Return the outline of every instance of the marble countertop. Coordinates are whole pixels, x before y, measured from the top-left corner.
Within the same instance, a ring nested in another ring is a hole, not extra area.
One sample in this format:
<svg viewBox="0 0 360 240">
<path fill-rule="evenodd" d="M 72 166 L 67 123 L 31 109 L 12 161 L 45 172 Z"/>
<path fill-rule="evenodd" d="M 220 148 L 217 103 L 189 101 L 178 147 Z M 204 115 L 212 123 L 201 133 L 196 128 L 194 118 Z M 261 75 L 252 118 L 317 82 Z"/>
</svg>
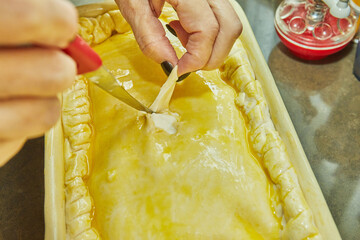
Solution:
<svg viewBox="0 0 360 240">
<path fill-rule="evenodd" d="M 326 59 L 314 62 L 308 62 L 297 59 L 291 55 L 285 47 L 280 43 L 273 26 L 273 20 L 275 9 L 281 1 L 277 0 L 238 0 L 245 11 L 264 55 L 267 60 L 288 111 L 290 115 L 310 163 L 316 176 L 341 235 L 344 240 L 360 240 L 360 83 L 352 74 L 352 70 L 355 52 L 355 45 L 351 44 L 341 52 Z M 43 158 L 44 142 L 42 138 L 27 141 L 25 146 L 17 156 L 0 170 L 0 239 L 43 239 L 44 233 L 43 201 L 44 197 Z"/>
</svg>

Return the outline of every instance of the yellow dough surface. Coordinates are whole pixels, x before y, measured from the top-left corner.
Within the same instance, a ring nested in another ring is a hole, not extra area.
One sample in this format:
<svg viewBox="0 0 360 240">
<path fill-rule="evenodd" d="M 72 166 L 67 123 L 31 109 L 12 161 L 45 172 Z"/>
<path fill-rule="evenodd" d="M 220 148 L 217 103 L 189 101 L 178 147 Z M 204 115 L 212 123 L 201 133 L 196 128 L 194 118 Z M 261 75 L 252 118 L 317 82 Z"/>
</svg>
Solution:
<svg viewBox="0 0 360 240">
<path fill-rule="evenodd" d="M 249 147 L 246 123 L 234 100 L 236 96 L 235 90 L 221 79 L 218 71 L 192 73 L 190 77 L 176 86 L 170 105 L 170 111 L 178 116 L 177 133 L 171 134 L 158 129 L 150 128 L 145 115 L 129 107 L 90 83 L 90 95 L 94 136 L 92 141 L 90 173 L 87 183 L 95 208 L 92 224 L 98 231 L 102 240 L 126 239 L 259 239 L 279 239 L 281 226 L 275 210 L 278 203 L 273 185 Z M 101 55 L 105 65 L 128 91 L 147 106 L 153 102 L 166 78 L 159 65 L 146 58 L 140 51 L 132 34 L 115 35 L 93 48 Z"/>
</svg>

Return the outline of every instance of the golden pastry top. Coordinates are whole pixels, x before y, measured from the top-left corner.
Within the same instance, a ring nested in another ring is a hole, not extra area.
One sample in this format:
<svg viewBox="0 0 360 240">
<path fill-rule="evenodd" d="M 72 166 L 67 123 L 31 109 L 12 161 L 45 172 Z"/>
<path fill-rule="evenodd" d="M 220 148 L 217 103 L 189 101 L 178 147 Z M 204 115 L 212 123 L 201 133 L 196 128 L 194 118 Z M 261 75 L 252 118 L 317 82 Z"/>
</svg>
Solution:
<svg viewBox="0 0 360 240">
<path fill-rule="evenodd" d="M 178 156 L 170 155 L 177 150 L 171 144 L 172 140 L 161 131 L 149 136 L 143 135 L 142 120 L 138 118 L 137 113 L 124 107 L 96 87 L 87 85 L 86 79 L 80 77 L 76 82 L 75 86 L 63 95 L 63 120 L 65 140 L 66 175 L 66 213 L 67 231 L 69 239 L 99 239 L 97 228 L 105 239 L 111 239 L 118 234 L 126 234 L 124 230 L 137 229 L 134 233 L 141 234 L 141 228 L 154 229 L 153 233 L 163 231 L 158 235 L 153 235 L 158 239 L 169 239 L 170 234 L 184 234 L 181 239 L 195 239 L 203 234 L 208 237 L 219 236 L 220 239 L 236 239 L 238 235 L 254 239 L 321 239 L 297 180 L 296 173 L 291 165 L 283 143 L 271 120 L 266 101 L 240 40 L 237 41 L 220 71 L 207 72 L 199 72 L 176 90 L 171 105 L 185 122 L 180 121 L 181 136 L 176 135 L 187 147 L 178 152 Z M 160 75 L 159 70 L 145 76 L 150 81 L 143 81 L 137 72 L 128 71 L 131 67 L 136 68 L 143 66 L 156 67 L 140 56 L 140 52 L 134 48 L 136 44 L 128 26 L 118 10 L 112 10 L 93 18 L 80 18 L 80 33 L 100 54 L 116 48 L 120 51 L 111 50 L 108 56 L 103 56 L 104 63 L 111 70 L 116 71 L 118 78 L 143 102 L 150 104 L 160 89 L 159 80 L 154 78 Z M 143 161 L 134 161 L 134 157 L 144 146 L 153 150 L 147 158 L 157 160 L 144 166 L 149 172 L 145 172 L 146 179 L 139 175 L 133 178 L 132 174 L 144 174 Z M 139 191 L 150 198 L 145 203 L 145 209 L 140 211 L 133 202 L 121 197 L 125 192 L 129 197 L 134 191 Z M 243 179 L 237 168 L 239 154 L 234 160 L 229 154 L 232 150 L 241 152 L 248 172 L 248 179 Z M 207 160 L 198 165 L 184 161 L 191 156 L 195 159 L 196 154 Z M 111 123 L 107 119 L 120 120 L 134 125 L 118 126 L 111 129 Z M 193 193 L 194 189 L 198 189 L 198 198 L 191 206 L 186 197 Z M 217 177 L 199 179 L 196 170 L 206 171 Z M 202 126 L 198 135 L 187 145 L 187 140 L 195 130 L 194 126 Z M 165 8 L 163 20 L 173 19 L 174 13 L 170 8 Z M 121 161 L 113 161 L 111 157 L 103 156 L 103 151 L 108 154 L 121 156 Z M 230 189 L 234 181 L 247 181 L 234 190 Z M 180 192 L 174 191 L 168 183 L 177 179 L 176 185 Z M 184 206 L 183 211 L 173 212 L 168 207 Z M 131 65 L 129 69 L 117 67 L 119 62 Z M 170 157 L 176 159 L 176 168 L 167 162 Z M 174 225 L 174 219 L 191 225 Z M 233 89 L 219 79 L 219 75 L 233 86 Z M 241 136 L 248 136 L 249 144 L 244 144 Z M 220 195 L 232 194 L 227 199 L 216 198 Z M 114 31 L 123 34 L 114 36 L 107 41 Z M 228 156 L 229 161 L 221 161 L 221 156 Z M 208 184 L 211 185 L 209 192 L 202 187 Z M 180 175 L 173 171 L 187 169 Z M 264 167 L 269 174 L 269 178 L 262 172 Z M 201 100 L 190 96 L 201 94 Z M 130 49 L 133 57 L 125 57 Z M 242 126 L 247 121 L 248 131 Z M 242 114 L 237 113 L 237 107 L 241 108 Z M 257 201 L 268 198 L 270 202 Z M 157 211 L 169 213 L 162 216 Z M 104 142 L 113 139 L 105 147 Z M 222 226 L 210 224 L 222 222 Z M 228 136 L 233 136 L 233 141 L 228 140 Z M 125 147 L 120 143 L 127 140 Z M 224 147 L 217 147 L 220 141 Z M 201 207 L 205 201 L 208 207 Z M 186 86 L 190 80 L 192 87 Z M 89 102 L 89 94 L 94 100 Z M 119 188 L 124 192 L 116 193 Z M 132 62 L 138 57 L 139 62 Z M 127 235 L 132 239 L 137 236 Z M 146 138 L 139 139 L 140 134 Z M 213 129 L 209 133 L 205 129 Z M 92 161 L 91 158 L 102 160 Z M 154 164 L 158 169 L 151 168 Z M 202 183 L 197 186 L 194 182 Z M 115 55 L 119 59 L 112 59 Z M 122 132 L 121 137 L 116 134 Z M 192 235 L 197 231 L 199 235 Z M 94 200 L 96 208 L 94 213 Z M 95 137 L 93 131 L 95 125 Z"/>
<path fill-rule="evenodd" d="M 272 197 L 275 190 L 257 160 L 252 154 L 247 143 L 244 121 L 234 101 L 236 94 L 233 88 L 221 80 L 218 71 L 194 73 L 185 81 L 177 86 L 170 104 L 170 111 L 178 114 L 179 120 L 176 133 L 172 135 L 165 132 L 147 128 L 148 123 L 138 112 L 126 107 L 122 103 L 90 84 L 93 121 L 95 132 L 93 158 L 102 160 L 95 161 L 88 184 L 95 203 L 95 226 L 104 239 L 111 239 L 120 234 L 126 239 L 140 238 L 144 240 L 148 234 L 155 239 L 200 239 L 209 236 L 218 236 L 225 239 L 233 239 L 240 236 L 256 239 L 264 236 L 270 239 L 274 236 L 279 236 L 281 219 L 274 214 L 277 203 Z M 126 35 L 116 35 L 94 47 L 104 58 L 104 64 L 114 71 L 129 69 L 128 75 L 119 77 L 119 82 L 133 81 L 133 87 L 127 90 L 138 93 L 137 98 L 143 102 L 152 102 L 159 92 L 162 82 L 158 77 L 166 78 L 160 67 L 144 57 L 133 38 Z M 131 52 L 131 58 L 118 59 L 122 52 Z M 110 55 L 108 49 L 113 49 Z"/>
</svg>

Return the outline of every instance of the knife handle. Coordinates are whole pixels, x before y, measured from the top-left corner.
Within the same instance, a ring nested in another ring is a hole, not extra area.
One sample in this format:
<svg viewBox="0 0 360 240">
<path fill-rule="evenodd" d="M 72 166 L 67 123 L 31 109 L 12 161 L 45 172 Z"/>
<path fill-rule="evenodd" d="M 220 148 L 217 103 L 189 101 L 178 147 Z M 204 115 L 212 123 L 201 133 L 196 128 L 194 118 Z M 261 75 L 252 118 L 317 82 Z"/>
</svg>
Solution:
<svg viewBox="0 0 360 240">
<path fill-rule="evenodd" d="M 94 71 L 98 69 L 98 68 L 102 66 L 102 61 L 99 55 L 84 41 L 81 37 L 77 35 L 73 41 L 64 49 L 62 49 L 64 53 L 65 53 L 75 60 L 74 61 L 77 63 L 77 74 L 81 74 Z"/>
</svg>

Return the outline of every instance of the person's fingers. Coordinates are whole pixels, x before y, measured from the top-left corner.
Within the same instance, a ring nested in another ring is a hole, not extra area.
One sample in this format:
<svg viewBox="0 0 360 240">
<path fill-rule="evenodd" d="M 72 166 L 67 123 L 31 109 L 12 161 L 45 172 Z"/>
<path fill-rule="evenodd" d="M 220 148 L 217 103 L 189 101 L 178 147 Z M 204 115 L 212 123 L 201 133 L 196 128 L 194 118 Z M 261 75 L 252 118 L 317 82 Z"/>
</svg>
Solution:
<svg viewBox="0 0 360 240">
<path fill-rule="evenodd" d="M 25 1 L 21 0 L 10 0 L 0 7 L 0 45 L 9 45 L 36 44 L 53 46 L 64 47 L 74 38 L 77 30 L 77 12 L 73 5 L 70 2 L 62 0 L 29 0 Z"/>
<path fill-rule="evenodd" d="M 186 47 L 186 45 L 188 41 L 190 34 L 186 32 L 184 28 L 182 26 L 179 20 L 174 20 L 176 21 L 171 21 L 169 24 L 170 26 L 175 32 L 178 38 L 183 46 Z"/>
<path fill-rule="evenodd" d="M 48 98 L 21 98 L 5 100 L 0 101 L 0 139 L 13 139 L 38 136 L 53 126 L 56 122 L 60 114 L 60 105 L 59 100 L 55 97 L 50 97 Z"/>
<path fill-rule="evenodd" d="M 165 0 L 149 0 L 149 3 L 152 10 L 154 14 L 154 16 L 158 18 L 161 14 L 163 6 L 164 6 Z"/>
<path fill-rule="evenodd" d="M 116 0 L 117 3 L 121 12 L 132 28 L 135 37 L 138 43 L 140 48 L 144 54 L 158 63 L 161 63 L 165 61 L 169 61 L 174 66 L 176 65 L 178 60 L 175 51 L 170 43 L 168 39 L 165 35 L 165 31 L 162 25 L 152 11 L 148 0 L 140 0 L 136 1 L 130 0 Z"/>
<path fill-rule="evenodd" d="M 167 0 L 174 8 L 177 12 L 181 25 L 186 32 L 190 34 L 186 46 L 187 51 L 178 62 L 178 75 L 181 75 L 185 73 L 190 72 L 203 68 L 209 60 L 215 40 L 219 30 L 219 25 L 211 8 L 206 0 L 194 0 L 190 1 L 186 0 Z M 201 9 L 201 14 L 199 14 L 199 9 Z"/>
<path fill-rule="evenodd" d="M 0 51 L 0 67 L 1 71 L 0 82 L 0 99 L 3 98 L 18 96 L 53 96 L 71 86 L 76 76 L 76 63 L 68 56 L 59 50 L 54 49 L 36 48 L 28 48 L 26 49 L 9 49 Z"/>
<path fill-rule="evenodd" d="M 27 139 L 21 138 L 20 139 L 4 140 L 0 140 L 0 167 L 2 167 L 8 161 L 21 149 L 24 144 L 26 140 Z"/>
<path fill-rule="evenodd" d="M 240 19 L 231 5 L 227 0 L 208 0 L 209 4 L 215 15 L 220 26 L 218 35 L 217 35 L 211 56 L 205 67 L 203 69 L 207 70 L 211 70 L 216 68 L 220 66 L 229 53 L 235 41 L 240 35 L 242 31 L 242 25 Z"/>
</svg>

